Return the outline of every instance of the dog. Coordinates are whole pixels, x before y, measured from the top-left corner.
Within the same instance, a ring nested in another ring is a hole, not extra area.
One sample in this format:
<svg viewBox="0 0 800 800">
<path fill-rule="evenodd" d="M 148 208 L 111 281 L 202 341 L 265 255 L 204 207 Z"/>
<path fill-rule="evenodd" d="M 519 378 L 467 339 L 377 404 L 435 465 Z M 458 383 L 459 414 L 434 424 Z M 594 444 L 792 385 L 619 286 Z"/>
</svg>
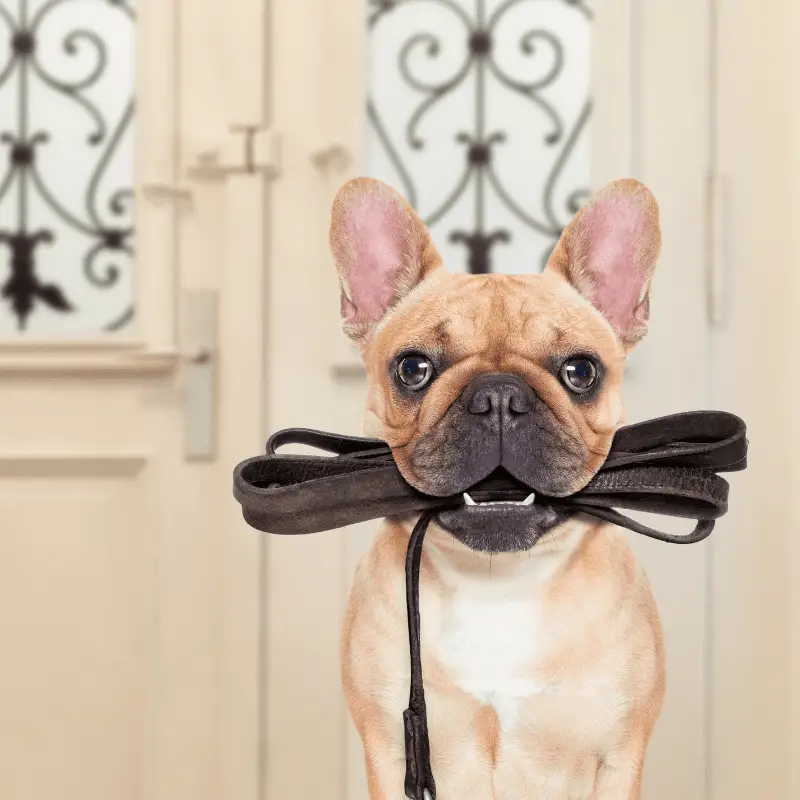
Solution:
<svg viewBox="0 0 800 800">
<path fill-rule="evenodd" d="M 423 493 L 442 496 L 465 492 L 465 506 L 435 515 L 424 543 L 420 576 L 421 644 L 433 770 L 439 800 L 634 800 L 640 797 L 644 758 L 665 691 L 663 634 L 648 580 L 619 528 L 540 503 L 475 503 L 467 490 L 494 469 L 508 469 L 546 497 L 564 496 L 584 488 L 605 460 L 616 429 L 623 424 L 622 383 L 626 356 L 647 332 L 652 275 L 662 247 L 658 206 L 649 189 L 632 179 L 613 182 L 595 194 L 564 230 L 541 275 L 448 273 L 424 223 L 403 198 L 383 182 L 360 177 L 345 184 L 335 196 L 329 241 L 340 280 L 342 331 L 360 346 L 369 381 L 363 434 L 387 441 L 404 480 Z M 407 704 L 410 678 L 403 569 L 413 518 L 386 520 L 357 569 L 342 629 L 341 663 L 344 694 L 363 744 L 370 800 L 403 800 L 405 767 L 402 713 Z"/>
</svg>

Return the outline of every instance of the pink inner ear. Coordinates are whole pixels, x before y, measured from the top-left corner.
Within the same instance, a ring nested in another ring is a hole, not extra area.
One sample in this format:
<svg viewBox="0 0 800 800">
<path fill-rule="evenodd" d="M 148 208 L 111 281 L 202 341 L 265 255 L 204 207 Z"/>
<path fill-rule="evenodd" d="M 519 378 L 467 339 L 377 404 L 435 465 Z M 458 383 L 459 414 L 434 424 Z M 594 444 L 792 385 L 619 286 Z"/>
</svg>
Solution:
<svg viewBox="0 0 800 800">
<path fill-rule="evenodd" d="M 351 298 L 343 303 L 343 312 L 349 322 L 372 323 L 382 318 L 395 299 L 397 278 L 404 266 L 409 230 L 408 213 L 399 206 L 397 199 L 391 196 L 372 191 L 348 199 L 343 211 L 343 225 L 340 241 L 346 244 L 341 255 L 340 268 Z"/>
<path fill-rule="evenodd" d="M 590 299 L 617 331 L 624 335 L 629 329 L 646 320 L 646 309 L 642 309 L 645 318 L 637 321 L 635 313 L 640 302 L 645 283 L 650 278 L 650 266 L 645 261 L 652 235 L 642 203 L 634 194 L 618 194 L 599 199 L 586 213 L 580 234 L 579 254 L 584 272 L 589 274 L 592 284 Z"/>
</svg>

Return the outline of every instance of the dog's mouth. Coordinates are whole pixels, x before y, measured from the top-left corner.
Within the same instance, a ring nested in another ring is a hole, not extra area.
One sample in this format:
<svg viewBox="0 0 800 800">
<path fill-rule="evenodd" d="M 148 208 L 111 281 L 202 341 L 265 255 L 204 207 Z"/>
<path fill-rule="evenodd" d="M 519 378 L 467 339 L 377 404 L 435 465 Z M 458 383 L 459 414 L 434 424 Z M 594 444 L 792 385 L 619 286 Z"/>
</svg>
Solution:
<svg viewBox="0 0 800 800">
<path fill-rule="evenodd" d="M 502 506 L 529 506 L 533 505 L 536 499 L 536 495 L 533 491 L 522 500 L 500 499 L 478 500 L 474 499 L 469 492 L 464 492 L 463 496 L 465 507 L 477 507 Z"/>
<path fill-rule="evenodd" d="M 437 524 L 468 547 L 479 552 L 495 553 L 524 551 L 533 547 L 540 538 L 562 524 L 574 514 L 567 509 L 557 506 L 551 499 L 533 491 L 500 468 L 487 478 L 462 493 L 463 505 L 441 511 L 436 516 Z"/>
</svg>

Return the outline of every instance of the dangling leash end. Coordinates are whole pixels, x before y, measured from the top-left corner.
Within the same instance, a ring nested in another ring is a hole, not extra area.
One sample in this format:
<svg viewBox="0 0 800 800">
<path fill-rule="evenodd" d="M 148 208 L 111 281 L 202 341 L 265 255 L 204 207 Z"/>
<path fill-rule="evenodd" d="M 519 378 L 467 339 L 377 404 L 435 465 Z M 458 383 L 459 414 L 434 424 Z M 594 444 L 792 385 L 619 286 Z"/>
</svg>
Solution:
<svg viewBox="0 0 800 800">
<path fill-rule="evenodd" d="M 405 739 L 406 770 L 404 787 L 406 797 L 410 800 L 435 800 L 436 796 L 435 784 L 430 767 L 427 727 L 424 720 L 411 708 L 405 710 L 403 716 Z"/>
</svg>

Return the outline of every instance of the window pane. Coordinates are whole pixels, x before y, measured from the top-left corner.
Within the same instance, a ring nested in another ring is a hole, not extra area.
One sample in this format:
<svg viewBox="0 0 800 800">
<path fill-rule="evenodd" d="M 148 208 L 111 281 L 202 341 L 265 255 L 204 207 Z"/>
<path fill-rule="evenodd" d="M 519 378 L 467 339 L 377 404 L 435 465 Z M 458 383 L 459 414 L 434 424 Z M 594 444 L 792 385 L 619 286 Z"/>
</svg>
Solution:
<svg viewBox="0 0 800 800">
<path fill-rule="evenodd" d="M 124 328 L 132 320 L 134 231 L 133 226 L 133 61 L 135 0 L 0 0 L 0 333 L 20 331 L 36 335 L 81 335 Z"/>
<path fill-rule="evenodd" d="M 430 228 L 450 270 L 527 273 L 540 271 L 563 227 L 588 197 L 591 39 L 593 0 L 368 0 L 369 78 L 367 105 L 367 172 L 393 185 L 413 204 Z"/>
</svg>

